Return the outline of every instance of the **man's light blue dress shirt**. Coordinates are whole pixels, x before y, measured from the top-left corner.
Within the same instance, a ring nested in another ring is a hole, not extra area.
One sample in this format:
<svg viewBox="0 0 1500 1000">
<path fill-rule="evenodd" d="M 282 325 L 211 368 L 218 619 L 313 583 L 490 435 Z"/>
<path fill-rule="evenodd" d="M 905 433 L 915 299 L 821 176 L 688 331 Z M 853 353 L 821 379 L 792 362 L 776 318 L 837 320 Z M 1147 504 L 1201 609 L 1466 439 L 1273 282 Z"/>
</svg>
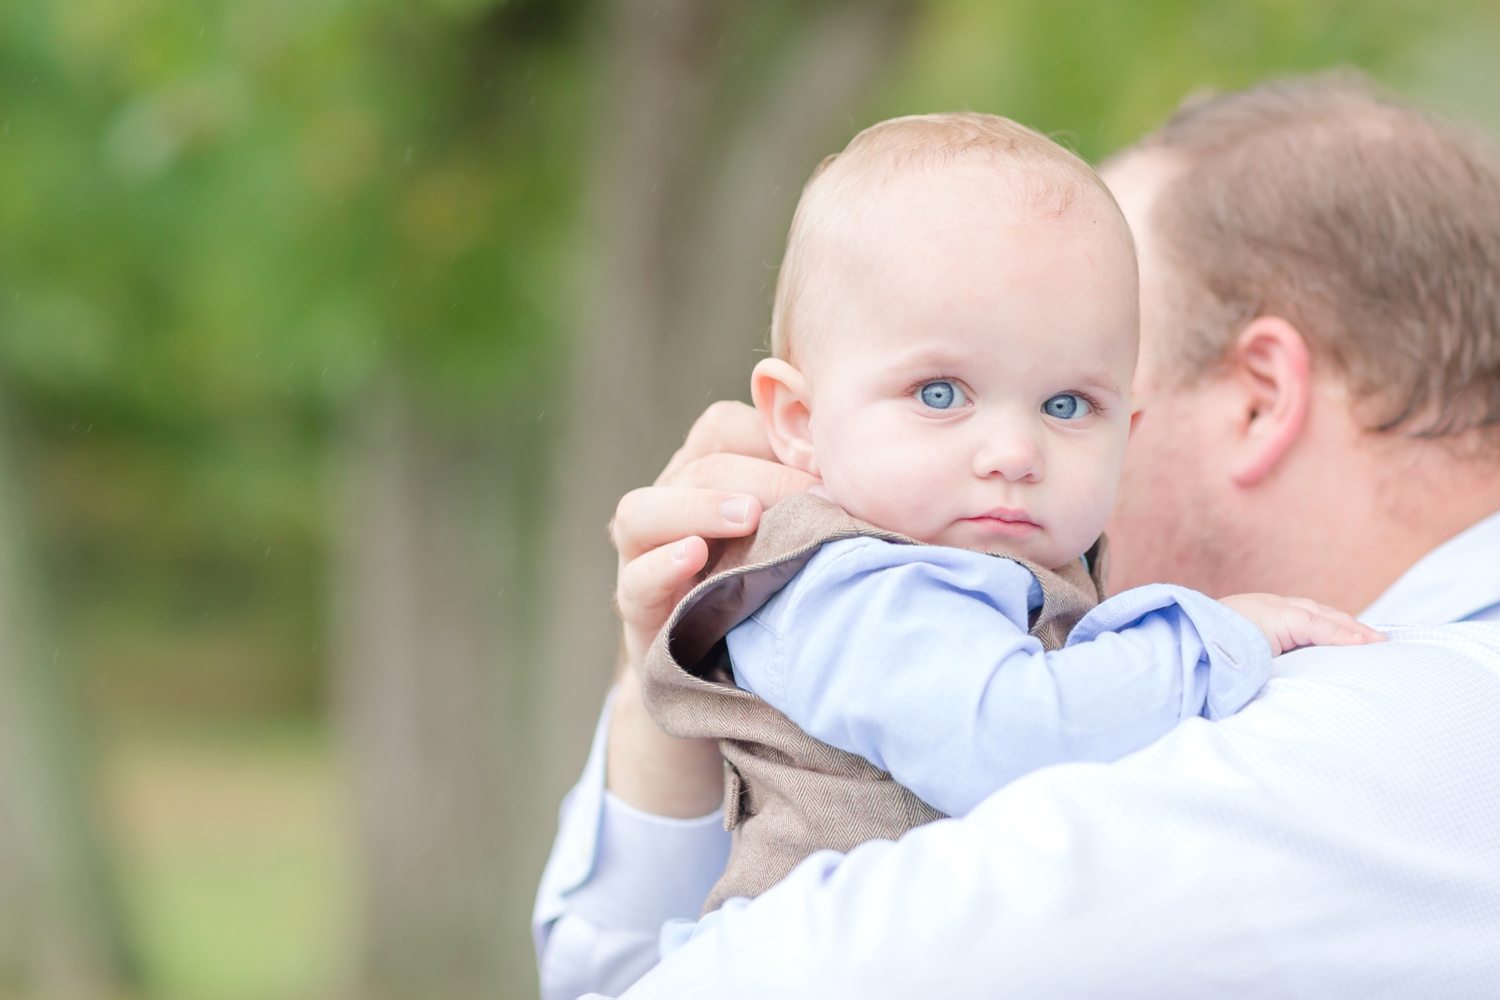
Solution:
<svg viewBox="0 0 1500 1000">
<path fill-rule="evenodd" d="M 845 856 L 825 852 L 807 860 L 788 880 L 752 903 L 727 908 L 720 922 L 657 967 L 659 927 L 670 918 L 695 918 L 728 853 L 718 814 L 691 821 L 669 820 L 634 811 L 604 790 L 605 709 L 585 774 L 563 805 L 559 835 L 539 893 L 534 920 L 544 998 L 620 993 L 640 980 L 630 996 L 990 996 L 998 992 L 1055 997 L 1500 997 L 1500 626 L 1481 625 L 1393 630 L 1387 645 L 1303 650 L 1275 660 L 1271 682 L 1242 713 L 1217 724 L 1191 718 L 1155 744 L 1114 764 L 1067 764 L 1036 771 L 992 795 L 962 819 L 929 824 L 896 842 L 871 842 Z M 1500 514 L 1474 526 L 1418 562 L 1361 617 L 1377 623 L 1500 622 Z"/>
</svg>

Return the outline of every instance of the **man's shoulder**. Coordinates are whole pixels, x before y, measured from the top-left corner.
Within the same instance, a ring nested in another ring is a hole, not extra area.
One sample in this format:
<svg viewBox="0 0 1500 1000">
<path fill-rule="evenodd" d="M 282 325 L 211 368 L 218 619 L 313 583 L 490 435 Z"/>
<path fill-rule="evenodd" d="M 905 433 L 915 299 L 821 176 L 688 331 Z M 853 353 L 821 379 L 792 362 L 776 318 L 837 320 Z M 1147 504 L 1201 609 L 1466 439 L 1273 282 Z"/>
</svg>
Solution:
<svg viewBox="0 0 1500 1000">
<path fill-rule="evenodd" d="M 1426 689 L 1451 690 L 1450 672 L 1475 671 L 1476 682 L 1484 684 L 1491 675 L 1500 681 L 1500 622 L 1462 622 L 1436 625 L 1391 625 L 1376 623 L 1372 626 L 1386 634 L 1387 642 L 1359 646 L 1326 646 L 1301 648 L 1276 659 L 1272 677 L 1343 679 L 1387 683 L 1415 696 Z"/>
<path fill-rule="evenodd" d="M 1274 759 L 1286 749 L 1286 741 L 1310 751 L 1310 761 L 1343 756 L 1370 766 L 1384 760 L 1384 780 L 1391 782 L 1424 771 L 1419 761 L 1429 761 L 1438 746 L 1463 738 L 1475 750 L 1482 744 L 1500 756 L 1500 742 L 1460 736 L 1488 730 L 1500 734 L 1500 626 L 1488 623 L 1462 623 L 1453 625 L 1389 627 L 1386 642 L 1359 646 L 1311 646 L 1275 658 L 1270 681 L 1245 711 L 1215 727 L 1226 744 L 1261 745 L 1267 737 L 1278 741 L 1248 759 Z"/>
<path fill-rule="evenodd" d="M 1431 646 L 1456 652 L 1492 669 L 1500 670 L 1500 621 L 1462 621 L 1448 624 L 1390 625 L 1378 625 L 1372 626 L 1386 634 L 1388 641 L 1405 645 Z"/>
<path fill-rule="evenodd" d="M 1026 778 L 1034 794 L 1072 804 L 1086 799 L 1095 808 L 1161 824 L 1148 839 L 1177 836 L 1199 844 L 1205 865 L 1257 866 L 1251 855 L 1261 854 L 1267 873 L 1297 859 L 1322 865 L 1320 852 L 1329 846 L 1378 866 L 1397 858 L 1417 864 L 1471 849 L 1476 822 L 1482 822 L 1488 842 L 1500 849 L 1500 627 L 1483 622 L 1393 629 L 1389 642 L 1358 646 L 1306 648 L 1275 658 L 1272 679 L 1242 712 L 1218 722 L 1190 718 L 1153 745 L 1110 765 L 1066 765 Z M 990 808 L 1002 808 L 1008 793 L 1002 791 Z"/>
</svg>

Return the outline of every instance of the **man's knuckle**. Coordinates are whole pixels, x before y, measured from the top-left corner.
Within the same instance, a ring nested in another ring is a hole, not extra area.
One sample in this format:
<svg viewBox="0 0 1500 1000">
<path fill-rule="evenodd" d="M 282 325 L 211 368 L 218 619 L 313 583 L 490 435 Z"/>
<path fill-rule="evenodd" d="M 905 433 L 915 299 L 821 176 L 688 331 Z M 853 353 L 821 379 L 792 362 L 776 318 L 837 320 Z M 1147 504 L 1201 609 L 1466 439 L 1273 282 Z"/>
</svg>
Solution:
<svg viewBox="0 0 1500 1000">
<path fill-rule="evenodd" d="M 656 493 L 656 487 L 642 487 L 631 491 L 624 495 L 617 505 L 613 521 L 621 535 L 627 537 L 633 534 L 641 522 L 643 511 L 652 504 Z"/>
<path fill-rule="evenodd" d="M 615 604 L 622 617 L 633 619 L 639 616 L 644 608 L 651 603 L 644 591 L 647 585 L 643 580 L 627 576 L 617 586 L 615 596 Z"/>
<path fill-rule="evenodd" d="M 730 419 L 736 407 L 731 401 L 721 400 L 712 403 L 705 409 L 700 419 L 700 423 L 711 424 L 721 424 Z"/>
<path fill-rule="evenodd" d="M 672 463 L 677 463 L 699 453 L 713 450 L 707 444 L 715 435 L 714 429 L 704 423 L 704 418 L 700 418 L 689 430 L 681 448 L 673 455 Z"/>
<path fill-rule="evenodd" d="M 804 474 L 796 470 L 783 466 L 778 466 L 775 473 L 773 483 L 779 495 L 787 495 L 800 491 L 803 487 L 802 479 Z"/>
<path fill-rule="evenodd" d="M 726 474 L 728 463 L 728 457 L 722 453 L 713 453 L 699 458 L 690 464 L 687 470 L 689 481 L 695 486 L 702 488 L 723 478 Z"/>
<path fill-rule="evenodd" d="M 608 527 L 609 537 L 613 546 L 618 550 L 623 550 L 629 546 L 632 536 L 632 525 L 629 513 L 617 510 L 616 516 L 610 520 Z"/>
<path fill-rule="evenodd" d="M 712 452 L 718 450 L 718 444 L 731 420 L 721 401 L 708 406 L 691 427 L 685 440 L 684 449 L 694 452 Z"/>
<path fill-rule="evenodd" d="M 641 489 L 634 489 L 624 494 L 617 503 L 614 520 L 619 521 L 626 521 L 639 501 Z"/>
</svg>

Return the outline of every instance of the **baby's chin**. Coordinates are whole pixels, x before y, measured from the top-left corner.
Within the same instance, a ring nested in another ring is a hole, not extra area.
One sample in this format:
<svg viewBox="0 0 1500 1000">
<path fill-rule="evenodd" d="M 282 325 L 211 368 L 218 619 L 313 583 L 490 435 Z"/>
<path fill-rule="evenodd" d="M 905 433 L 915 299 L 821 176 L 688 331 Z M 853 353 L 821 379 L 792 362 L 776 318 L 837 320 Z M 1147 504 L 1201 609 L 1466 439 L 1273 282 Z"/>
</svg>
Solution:
<svg viewBox="0 0 1500 1000">
<path fill-rule="evenodd" d="M 880 528 L 898 533 L 926 544 L 958 548 L 1021 559 L 1047 569 L 1061 567 L 1078 559 L 1086 549 L 1060 540 L 1045 528 L 1030 522 L 1006 522 L 996 518 L 968 518 L 943 524 L 937 517 L 913 524 L 889 509 L 868 511 L 849 507 L 825 489 L 818 495 L 842 504 L 850 514 Z M 934 527 L 934 519 L 943 526 Z"/>
<path fill-rule="evenodd" d="M 1050 570 L 1078 559 L 1082 552 L 1067 552 L 1045 529 L 1033 525 L 1028 527 L 980 524 L 965 521 L 952 525 L 930 538 L 917 538 L 929 544 L 948 546 L 1021 559 Z"/>
</svg>

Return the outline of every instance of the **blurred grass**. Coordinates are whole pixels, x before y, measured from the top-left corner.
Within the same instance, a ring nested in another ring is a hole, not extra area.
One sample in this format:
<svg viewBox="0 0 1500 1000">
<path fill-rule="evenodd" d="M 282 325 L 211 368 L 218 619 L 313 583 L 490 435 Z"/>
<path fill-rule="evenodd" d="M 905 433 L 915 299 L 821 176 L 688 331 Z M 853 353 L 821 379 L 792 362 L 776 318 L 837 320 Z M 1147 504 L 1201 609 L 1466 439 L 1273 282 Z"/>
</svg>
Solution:
<svg viewBox="0 0 1500 1000">
<path fill-rule="evenodd" d="M 324 728 L 313 723 L 263 719 L 204 725 L 144 721 L 109 734 L 103 779 L 108 814 L 116 839 L 124 905 L 134 934 L 143 995 L 154 1000 L 281 1000 L 334 996 L 346 992 L 354 945 L 354 858 L 343 784 Z"/>
</svg>

